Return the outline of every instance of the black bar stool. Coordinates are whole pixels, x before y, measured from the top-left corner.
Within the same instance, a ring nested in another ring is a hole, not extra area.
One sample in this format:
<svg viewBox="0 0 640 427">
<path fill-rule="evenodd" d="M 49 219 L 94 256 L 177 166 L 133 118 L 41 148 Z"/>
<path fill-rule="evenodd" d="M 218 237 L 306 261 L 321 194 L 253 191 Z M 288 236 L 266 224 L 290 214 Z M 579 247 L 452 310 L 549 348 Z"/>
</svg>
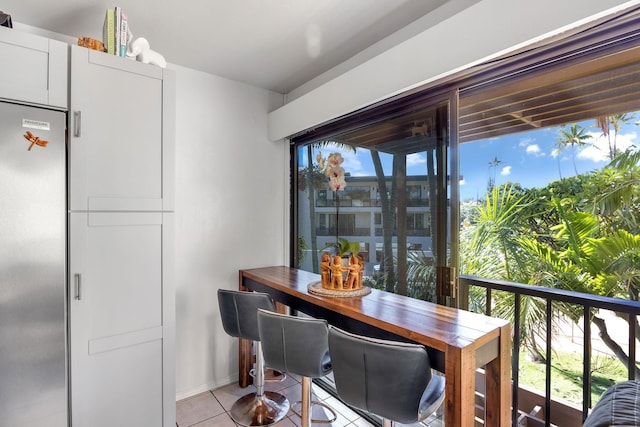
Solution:
<svg viewBox="0 0 640 427">
<path fill-rule="evenodd" d="M 234 337 L 252 340 L 255 344 L 256 362 L 254 382 L 257 392 L 247 394 L 236 401 L 232 407 L 230 414 L 235 422 L 244 426 L 264 426 L 272 424 L 284 418 L 289 410 L 289 401 L 281 394 L 264 390 L 264 368 L 262 348 L 258 329 L 257 316 L 258 309 L 275 310 L 273 302 L 267 293 L 247 292 L 219 289 L 218 298 L 220 312 L 224 329 L 227 334 Z"/>
<path fill-rule="evenodd" d="M 265 364 L 269 367 L 302 376 L 302 401 L 295 404 L 301 404 L 301 414 L 294 410 L 301 418 L 303 427 L 309 427 L 312 423 L 333 423 L 337 418 L 335 411 L 324 403 L 311 400 L 311 383 L 313 378 L 319 378 L 330 373 L 332 369 L 328 345 L 328 325 L 325 320 L 284 315 L 263 310 L 258 310 L 258 325 L 265 358 Z M 316 419 L 311 420 L 312 404 L 325 407 L 331 414 L 332 418 L 324 420 Z"/>
<path fill-rule="evenodd" d="M 393 426 L 395 422 L 406 424 L 415 423 L 424 419 L 437 410 L 444 400 L 445 384 L 444 377 L 436 375 L 432 376 L 429 358 L 425 348 L 421 345 L 376 339 L 356 335 L 331 326 L 329 333 L 329 344 L 332 360 L 334 378 L 338 395 L 343 401 L 350 405 L 382 417 L 384 426 Z"/>
</svg>

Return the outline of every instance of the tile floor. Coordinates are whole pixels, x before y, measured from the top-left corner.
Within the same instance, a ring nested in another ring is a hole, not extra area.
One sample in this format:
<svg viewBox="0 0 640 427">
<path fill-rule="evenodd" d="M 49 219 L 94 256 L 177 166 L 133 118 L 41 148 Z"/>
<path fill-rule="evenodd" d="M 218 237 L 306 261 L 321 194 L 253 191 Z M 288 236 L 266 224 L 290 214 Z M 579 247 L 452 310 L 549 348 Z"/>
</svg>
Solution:
<svg viewBox="0 0 640 427">
<path fill-rule="evenodd" d="M 240 388 L 236 383 L 209 391 L 178 401 L 176 409 L 177 427 L 235 427 L 236 425 L 228 414 L 234 402 L 240 397 L 255 390 L 252 385 L 246 388 Z M 337 419 L 330 426 L 369 427 L 374 426 L 351 410 L 344 404 L 317 385 L 312 384 L 313 400 L 320 400 L 329 405 L 337 414 Z M 279 392 L 287 397 L 290 402 L 300 401 L 301 391 L 301 386 L 297 377 L 289 375 L 283 382 L 268 382 L 265 386 L 266 390 Z M 287 417 L 272 426 L 276 427 L 297 427 L 301 425 L 301 419 L 290 410 Z M 438 427 L 443 425 L 441 420 L 436 416 L 432 416 L 422 423 L 414 426 L 425 426 Z M 330 419 L 323 408 L 315 405 L 312 415 L 314 419 Z M 313 426 L 328 426 L 328 423 L 314 423 Z"/>
</svg>

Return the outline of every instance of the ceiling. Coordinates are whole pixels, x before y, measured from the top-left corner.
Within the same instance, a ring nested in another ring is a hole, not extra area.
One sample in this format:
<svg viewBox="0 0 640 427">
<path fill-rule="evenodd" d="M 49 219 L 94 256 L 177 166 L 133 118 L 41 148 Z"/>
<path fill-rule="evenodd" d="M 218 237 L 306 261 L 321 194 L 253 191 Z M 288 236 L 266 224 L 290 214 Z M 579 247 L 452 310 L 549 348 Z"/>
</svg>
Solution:
<svg viewBox="0 0 640 427">
<path fill-rule="evenodd" d="M 145 37 L 150 43 L 152 49 L 162 54 L 169 63 L 191 68 L 278 92 L 287 93 L 368 48 L 375 45 L 379 50 L 408 38 L 425 27 L 448 17 L 478 0 L 183 0 L 179 2 L 167 0 L 120 0 L 116 3 L 103 0 L 2 0 L 0 10 L 10 14 L 15 25 L 23 24 L 74 37 L 84 36 L 102 40 L 102 26 L 106 9 L 118 4 L 127 15 L 134 38 Z"/>
<path fill-rule="evenodd" d="M 393 154 L 409 154 L 432 149 L 438 137 L 445 136 L 437 130 L 446 128 L 447 106 L 442 94 L 450 95 L 457 88 L 457 141 L 463 143 L 591 120 L 595 124 L 606 117 L 640 110 L 640 8 L 635 7 L 616 17 L 590 23 L 570 34 L 524 48 L 520 51 L 461 72 L 445 85 L 441 82 L 434 83 L 438 88 L 416 88 L 415 92 L 370 107 L 338 121 L 297 136 L 295 142 L 310 142 L 329 138 L 347 144 Z"/>
</svg>

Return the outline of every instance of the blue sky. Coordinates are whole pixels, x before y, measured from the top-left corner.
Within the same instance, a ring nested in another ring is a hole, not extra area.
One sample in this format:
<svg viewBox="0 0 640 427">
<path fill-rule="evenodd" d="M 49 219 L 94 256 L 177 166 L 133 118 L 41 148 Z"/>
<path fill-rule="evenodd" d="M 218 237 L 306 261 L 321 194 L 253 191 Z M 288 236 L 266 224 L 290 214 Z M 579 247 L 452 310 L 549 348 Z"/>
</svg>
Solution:
<svg viewBox="0 0 640 427">
<path fill-rule="evenodd" d="M 553 181 L 575 175 L 574 165 L 571 147 L 567 147 L 558 154 L 556 144 L 561 127 L 554 127 L 489 139 L 481 140 L 461 145 L 460 152 L 460 172 L 463 177 L 460 188 L 461 200 L 482 198 L 487 188 L 488 178 L 494 174 L 497 186 L 506 182 L 516 182 L 526 188 L 541 187 Z M 591 139 L 587 140 L 588 146 L 575 148 L 575 168 L 579 174 L 602 168 L 608 163 L 608 141 L 594 125 L 594 120 L 579 123 L 589 128 Z M 353 153 L 327 147 L 322 150 L 324 157 L 332 152 L 341 151 L 345 160 L 342 167 L 353 176 L 371 176 L 375 174 L 369 151 L 360 149 Z M 634 122 L 622 128 L 616 139 L 618 149 L 623 151 L 633 145 L 638 146 L 637 133 L 640 128 Z M 417 153 L 407 157 L 407 175 L 426 175 L 426 159 L 424 153 Z M 391 155 L 380 155 L 386 175 L 391 174 Z M 502 163 L 494 169 L 490 164 L 495 157 Z"/>
<path fill-rule="evenodd" d="M 511 182 L 520 183 L 524 188 L 542 187 L 550 182 L 575 175 L 585 173 L 601 168 L 609 162 L 608 153 L 608 139 L 602 136 L 600 129 L 590 128 L 588 133 L 591 137 L 585 147 L 575 147 L 575 160 L 570 146 L 558 153 L 556 142 L 558 141 L 561 128 L 555 127 L 463 144 L 460 149 L 461 153 L 460 170 L 464 180 L 461 184 L 461 199 L 482 197 L 486 190 L 489 177 L 495 172 L 496 185 Z M 632 145 L 636 145 L 637 136 L 636 125 L 632 124 L 622 128 L 616 139 L 617 148 L 623 151 Z M 496 168 L 489 166 L 495 156 L 503 162 Z M 593 121 L 580 123 L 584 126 L 591 126 Z"/>
</svg>

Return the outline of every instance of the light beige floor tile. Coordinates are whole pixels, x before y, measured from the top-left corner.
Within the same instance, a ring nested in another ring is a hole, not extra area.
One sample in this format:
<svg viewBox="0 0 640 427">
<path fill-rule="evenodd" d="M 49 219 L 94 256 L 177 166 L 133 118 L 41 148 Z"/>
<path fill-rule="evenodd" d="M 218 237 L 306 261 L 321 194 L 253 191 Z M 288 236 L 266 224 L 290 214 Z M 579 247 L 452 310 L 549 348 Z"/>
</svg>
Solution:
<svg viewBox="0 0 640 427">
<path fill-rule="evenodd" d="M 355 421 L 360 416 L 351 410 L 351 409 L 336 398 L 332 397 L 327 398 L 323 401 L 334 409 L 340 415 L 345 418 L 350 422 Z"/>
<path fill-rule="evenodd" d="M 230 411 L 233 405 L 238 399 L 247 394 L 255 392 L 255 387 L 251 386 L 244 388 L 240 388 L 236 383 L 228 385 L 212 391 L 212 392 L 215 397 L 226 411 Z"/>
<path fill-rule="evenodd" d="M 176 407 L 176 420 L 179 427 L 186 427 L 191 426 L 199 422 L 224 413 L 225 410 L 216 399 L 211 392 L 206 392 L 177 402 Z"/>
<path fill-rule="evenodd" d="M 290 417 L 286 417 L 277 423 L 273 424 L 274 427 L 296 427 L 296 424 L 292 421 Z"/>
<path fill-rule="evenodd" d="M 332 396 L 331 395 L 321 387 L 313 383 L 312 388 L 312 394 L 316 395 L 317 396 L 319 400 L 324 400 Z"/>
<path fill-rule="evenodd" d="M 240 388 L 237 383 L 233 383 L 215 390 L 185 399 L 177 403 L 178 421 L 178 427 L 234 427 L 235 424 L 228 415 L 221 412 L 230 410 L 234 402 L 239 398 L 249 393 L 255 392 L 255 387 L 251 386 L 244 388 Z M 321 423 L 313 423 L 313 427 L 374 427 L 367 420 L 363 419 L 344 404 L 320 387 L 314 384 L 312 390 L 312 399 L 322 401 L 330 405 L 337 413 L 338 419 L 331 424 Z M 291 377 L 281 384 L 289 386 L 282 388 L 274 387 L 292 403 L 301 399 L 301 387 L 298 376 L 288 376 Z M 274 427 L 299 427 L 301 423 L 301 418 L 290 411 L 284 419 L 272 426 Z M 331 416 L 321 407 L 314 406 L 312 414 L 313 419 L 327 419 Z M 417 426 L 443 427 L 442 420 L 429 417 L 426 423 L 410 425 Z M 212 404 L 212 397 L 219 405 Z"/>
<path fill-rule="evenodd" d="M 229 415 L 226 412 L 217 416 L 213 417 L 194 425 L 193 427 L 236 427 L 236 425 Z"/>
<path fill-rule="evenodd" d="M 350 424 L 349 423 L 348 427 L 373 427 L 374 425 L 368 422 L 366 419 L 362 418 L 358 418 Z"/>
<path fill-rule="evenodd" d="M 265 382 L 265 390 L 279 392 L 279 391 L 300 383 L 297 377 L 287 374 L 286 378 L 282 381 L 269 382 Z"/>
</svg>

